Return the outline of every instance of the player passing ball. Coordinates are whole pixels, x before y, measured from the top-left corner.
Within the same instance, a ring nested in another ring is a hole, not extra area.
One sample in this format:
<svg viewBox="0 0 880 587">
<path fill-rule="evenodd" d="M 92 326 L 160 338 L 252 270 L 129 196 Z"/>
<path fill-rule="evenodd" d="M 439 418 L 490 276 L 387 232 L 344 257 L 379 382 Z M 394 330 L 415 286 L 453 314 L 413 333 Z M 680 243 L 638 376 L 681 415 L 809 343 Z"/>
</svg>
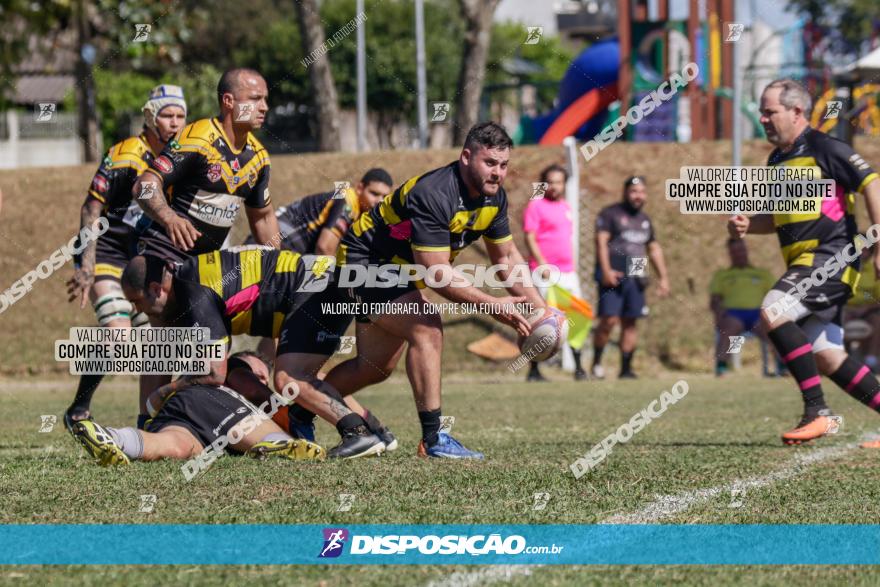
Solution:
<svg viewBox="0 0 880 587">
<path fill-rule="evenodd" d="M 378 206 L 360 216 L 342 240 L 336 264 L 368 266 L 414 264 L 426 267 L 427 283 L 443 283 L 443 276 L 452 273 L 451 263 L 460 252 L 475 241 L 482 239 L 492 264 L 504 267 L 498 278 L 504 280 L 525 261 L 512 240 L 507 211 L 507 196 L 502 186 L 508 170 L 512 141 L 502 126 L 489 122 L 475 125 L 468 134 L 458 160 L 408 180 Z M 441 429 L 441 360 L 443 334 L 441 318 L 415 283 L 408 281 L 394 287 L 363 286 L 342 288 L 332 286 L 318 295 L 372 307 L 388 304 L 399 307 L 419 307 L 421 311 L 404 316 L 394 313 L 357 316 L 358 355 L 372 367 L 366 371 L 350 360 L 337 366 L 323 380 L 344 395 L 387 379 L 406 349 L 406 370 L 412 388 L 422 432 L 418 456 L 438 458 L 481 459 L 483 455 L 467 448 Z M 523 338 L 531 332 L 528 320 L 515 309 L 517 303 L 531 303 L 535 309 L 549 311 L 536 288 L 522 283 L 510 286 L 506 297 L 496 298 L 466 283 L 445 280 L 448 285 L 431 289 L 452 302 L 492 306 L 494 319 L 515 329 Z M 310 382 L 297 380 L 297 357 L 279 352 L 275 377 L 276 389 L 294 380 L 305 389 Z M 344 415 L 340 422 L 352 416 Z"/>
<path fill-rule="evenodd" d="M 856 243 L 856 226 L 852 201 L 859 195 L 864 199 L 871 222 L 880 224 L 880 184 L 877 173 L 848 145 L 810 127 L 811 98 L 805 88 L 791 79 L 775 80 L 765 88 L 761 100 L 761 119 L 769 141 L 776 147 L 769 157 L 768 165 L 804 166 L 819 167 L 822 179 L 835 180 L 835 198 L 822 201 L 821 211 L 812 214 L 734 215 L 728 222 L 729 235 L 741 239 L 747 234 L 777 234 L 787 266 L 786 272 L 766 295 L 761 306 L 761 319 L 770 339 L 800 388 L 804 403 L 804 413 L 798 426 L 782 435 L 784 444 L 798 444 L 835 432 L 838 424 L 825 401 L 821 385 L 820 373 L 825 375 L 854 398 L 875 410 L 880 410 L 880 383 L 867 366 L 847 354 L 843 344 L 842 310 L 858 283 L 861 244 Z M 880 258 L 874 255 L 874 270 L 880 275 Z M 880 448 L 880 441 L 862 444 L 863 447 Z"/>
</svg>

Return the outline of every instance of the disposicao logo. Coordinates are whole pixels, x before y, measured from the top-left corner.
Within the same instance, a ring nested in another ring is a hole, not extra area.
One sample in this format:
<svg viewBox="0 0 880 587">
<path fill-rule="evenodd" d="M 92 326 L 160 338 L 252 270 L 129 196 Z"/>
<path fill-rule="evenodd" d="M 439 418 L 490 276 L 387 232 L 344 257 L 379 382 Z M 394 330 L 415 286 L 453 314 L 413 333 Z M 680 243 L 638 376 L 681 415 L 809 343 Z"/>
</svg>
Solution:
<svg viewBox="0 0 880 587">
<path fill-rule="evenodd" d="M 333 558 L 338 557 L 342 554 L 345 541 L 349 538 L 349 533 L 347 529 L 339 528 L 323 528 L 324 541 L 323 546 L 318 558 Z"/>
</svg>

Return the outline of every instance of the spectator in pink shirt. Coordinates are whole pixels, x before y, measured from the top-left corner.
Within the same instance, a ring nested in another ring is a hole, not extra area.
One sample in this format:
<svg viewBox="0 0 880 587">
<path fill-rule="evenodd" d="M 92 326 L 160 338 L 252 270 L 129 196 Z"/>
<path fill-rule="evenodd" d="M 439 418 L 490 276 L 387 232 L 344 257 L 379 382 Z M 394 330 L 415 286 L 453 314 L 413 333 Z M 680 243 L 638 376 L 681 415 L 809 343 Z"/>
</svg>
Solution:
<svg viewBox="0 0 880 587">
<path fill-rule="evenodd" d="M 529 253 L 529 265 L 532 270 L 543 264 L 555 265 L 561 273 L 558 284 L 576 296 L 582 297 L 580 285 L 575 269 L 572 246 L 573 227 L 571 210 L 564 198 L 565 185 L 568 178 L 568 170 L 557 164 L 552 164 L 543 170 L 539 180 L 546 185 L 543 198 L 532 197 L 525 210 L 523 226 Z M 572 349 L 576 365 L 575 380 L 586 379 L 586 374 L 580 363 L 580 351 Z M 542 381 L 546 380 L 540 372 L 536 362 L 532 362 L 527 381 Z M 542 295 L 546 296 L 546 288 L 540 288 Z"/>
</svg>

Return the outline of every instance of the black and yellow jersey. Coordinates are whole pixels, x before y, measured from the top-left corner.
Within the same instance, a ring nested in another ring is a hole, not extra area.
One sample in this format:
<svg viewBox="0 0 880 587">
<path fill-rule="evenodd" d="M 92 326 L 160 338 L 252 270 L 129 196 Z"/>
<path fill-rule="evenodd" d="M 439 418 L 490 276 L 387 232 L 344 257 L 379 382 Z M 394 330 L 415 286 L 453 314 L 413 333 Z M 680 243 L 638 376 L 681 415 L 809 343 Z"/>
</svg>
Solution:
<svg viewBox="0 0 880 587">
<path fill-rule="evenodd" d="M 501 243 L 512 239 L 508 221 L 506 192 L 501 187 L 495 196 L 470 197 L 458 168 L 458 161 L 412 178 L 386 197 L 379 205 L 361 215 L 343 238 L 337 253 L 337 265 L 354 264 L 413 263 L 413 251 L 449 251 L 450 262 L 467 246 L 481 237 L 493 243 Z"/>
<path fill-rule="evenodd" d="M 128 138 L 112 146 L 103 160 L 92 180 L 87 198 L 101 201 L 103 208 L 103 213 L 111 224 L 125 223 L 133 228 L 141 214 L 141 210 L 132 197 L 132 188 L 138 176 L 145 171 L 155 156 L 145 136 L 143 134 Z"/>
<path fill-rule="evenodd" d="M 190 220 L 202 234 L 189 254 L 199 254 L 220 248 L 240 211 L 242 203 L 252 208 L 262 208 L 270 204 L 269 182 L 270 160 L 267 150 L 249 133 L 244 147 L 239 151 L 235 150 L 217 118 L 199 120 L 185 127 L 177 140 L 169 143 L 159 156 L 151 162 L 150 170 L 162 177 L 170 206 L 177 214 Z M 161 227 L 154 222 L 150 229 L 165 234 Z"/>
<path fill-rule="evenodd" d="M 342 190 L 309 195 L 287 206 L 278 208 L 276 212 L 280 233 L 282 237 L 281 248 L 305 254 L 314 252 L 322 230 L 330 230 L 341 239 L 360 214 L 359 204 L 356 192 L 350 188 Z M 245 244 L 254 244 L 255 240 L 252 235 L 246 239 Z"/>
<path fill-rule="evenodd" d="M 299 253 L 255 246 L 207 253 L 191 257 L 175 271 L 173 286 L 176 307 L 181 314 L 172 318 L 170 326 L 185 327 L 210 327 L 212 339 L 228 342 L 230 335 L 244 334 L 267 337 L 278 337 L 284 318 L 300 306 L 308 296 L 310 283 L 329 277 L 332 272 L 332 257 L 322 257 L 327 263 L 306 263 Z"/>
<path fill-rule="evenodd" d="M 809 127 L 798 138 L 791 149 L 784 153 L 776 148 L 770 155 L 768 165 L 800 166 L 817 167 L 821 170 L 821 179 L 834 179 L 836 192 L 834 198 L 822 200 L 821 210 L 817 213 L 799 214 L 773 214 L 774 222 L 785 262 L 788 267 L 801 266 L 816 268 L 822 266 L 826 260 L 852 243 L 857 231 L 854 214 L 855 194 L 861 191 L 878 176 L 864 159 L 845 143 Z M 832 278 L 854 287 L 858 279 L 859 263 L 858 257 L 842 273 Z"/>
</svg>

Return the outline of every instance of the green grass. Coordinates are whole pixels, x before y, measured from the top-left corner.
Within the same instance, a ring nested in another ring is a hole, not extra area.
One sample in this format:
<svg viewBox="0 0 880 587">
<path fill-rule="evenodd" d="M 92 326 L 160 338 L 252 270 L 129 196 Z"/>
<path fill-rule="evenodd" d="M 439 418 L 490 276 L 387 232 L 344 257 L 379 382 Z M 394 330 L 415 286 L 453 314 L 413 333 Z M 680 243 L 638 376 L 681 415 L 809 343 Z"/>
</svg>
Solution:
<svg viewBox="0 0 880 587">
<path fill-rule="evenodd" d="M 800 400 L 790 380 L 763 379 L 742 373 L 719 381 L 711 377 L 667 374 L 638 381 L 576 383 L 557 372 L 550 384 L 530 385 L 510 377 L 477 374 L 448 376 L 444 385 L 444 413 L 457 417 L 453 433 L 466 444 L 488 454 L 484 463 L 425 462 L 414 457 L 419 429 L 407 382 L 400 377 L 362 394 L 362 400 L 399 435 L 401 449 L 378 459 L 339 463 L 303 464 L 224 458 L 190 484 L 184 481 L 177 462 L 141 463 L 112 471 L 96 467 L 62 429 L 60 416 L 72 393 L 73 379 L 3 381 L 0 392 L 5 408 L 0 414 L 0 523 L 312 523 L 316 524 L 423 523 L 595 524 L 613 515 L 636 512 L 659 496 L 730 484 L 732 480 L 764 476 L 819 448 L 851 444 L 880 426 L 877 416 L 827 384 L 828 400 L 845 421 L 842 432 L 811 447 L 787 448 L 780 445 L 777 434 L 797 421 Z M 724 493 L 657 521 L 664 523 L 875 523 L 880 517 L 880 489 L 877 485 L 880 453 L 855 449 L 803 469 L 799 474 L 746 493 L 741 508 L 728 508 L 731 496 Z M 360 568 L 213 567 L 205 572 L 192 567 L 4 568 L 0 574 L 3 584 L 43 583 L 222 584 L 245 581 L 256 584 L 422 585 L 455 571 L 475 572 L 479 567 L 370 567 Z M 535 569 L 508 579 L 514 585 L 655 584 L 780 584 L 802 579 L 876 585 L 880 575 L 867 569 L 831 568 L 556 567 Z M 596 471 L 576 481 L 567 466 L 680 378 L 688 380 L 690 393 L 625 445 L 619 445 Z M 135 411 L 136 383 L 128 377 L 107 380 L 93 406 L 100 423 L 130 425 Z M 58 414 L 59 423 L 51 433 L 38 433 L 41 414 Z M 154 513 L 137 511 L 143 493 L 159 496 Z M 336 512 L 340 492 L 356 494 L 351 512 Z M 552 498 L 544 511 L 532 510 L 534 492 L 549 492 Z M 335 443 L 335 430 L 319 425 L 318 440 L 328 446 Z"/>
</svg>

